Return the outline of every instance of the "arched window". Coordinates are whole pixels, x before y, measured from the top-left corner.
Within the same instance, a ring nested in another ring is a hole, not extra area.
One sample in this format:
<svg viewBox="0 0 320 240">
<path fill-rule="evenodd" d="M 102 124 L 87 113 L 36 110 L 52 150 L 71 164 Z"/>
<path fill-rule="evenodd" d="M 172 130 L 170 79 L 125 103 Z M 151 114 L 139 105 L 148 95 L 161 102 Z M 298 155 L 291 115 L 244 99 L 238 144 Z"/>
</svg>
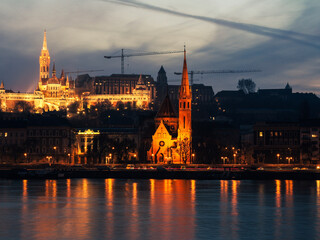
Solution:
<svg viewBox="0 0 320 240">
<path fill-rule="evenodd" d="M 186 106 L 185 102 L 183 102 L 183 103 L 183 107 L 185 110 Z"/>
<path fill-rule="evenodd" d="M 187 105 L 189 110 L 190 107 L 189 106 L 189 101 Z"/>
<path fill-rule="evenodd" d="M 185 130 L 185 115 L 183 118 L 183 127 Z"/>
</svg>

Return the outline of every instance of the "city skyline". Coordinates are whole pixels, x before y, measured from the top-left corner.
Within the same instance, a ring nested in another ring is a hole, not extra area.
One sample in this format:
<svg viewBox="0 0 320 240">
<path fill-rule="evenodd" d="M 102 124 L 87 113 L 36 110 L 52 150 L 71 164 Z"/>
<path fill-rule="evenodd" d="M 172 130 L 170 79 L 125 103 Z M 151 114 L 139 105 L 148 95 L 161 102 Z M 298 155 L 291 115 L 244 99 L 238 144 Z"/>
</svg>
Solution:
<svg viewBox="0 0 320 240">
<path fill-rule="evenodd" d="M 1 3 L 1 20 L 0 29 L 3 34 L 0 43 L 1 54 L 0 58 L 1 64 L 0 68 L 5 87 L 17 91 L 34 91 L 38 77 L 38 58 L 42 41 L 43 30 L 47 29 L 48 46 L 52 60 L 56 62 L 57 71 L 72 71 L 103 68 L 104 72 L 90 73 L 90 75 L 107 75 L 120 72 L 120 59 L 107 60 L 102 56 L 119 54 L 121 48 L 132 49 L 136 52 L 151 51 L 183 50 L 183 44 L 187 44 L 189 70 L 240 69 L 261 69 L 262 73 L 255 73 L 234 75 L 228 74 L 195 76 L 195 83 L 202 83 L 213 86 L 215 92 L 226 89 L 235 90 L 239 78 L 252 78 L 256 83 L 258 88 L 283 88 L 288 81 L 295 91 L 319 93 L 319 82 L 320 72 L 318 67 L 320 44 L 318 38 L 320 31 L 316 29 L 320 21 L 316 14 L 320 5 L 314 1 L 291 1 L 277 0 L 260 3 L 247 0 L 237 4 L 230 0 L 220 3 L 216 1 L 204 1 L 200 4 L 180 1 L 173 3 L 167 1 L 155 2 L 127 1 L 70 1 L 66 3 L 53 1 L 42 2 L 36 0 L 27 2 L 19 1 L 15 2 L 5 1 Z M 162 64 L 168 75 L 169 84 L 179 84 L 180 77 L 173 75 L 173 71 L 180 71 L 182 53 L 179 54 L 125 58 L 125 73 L 150 74 L 155 78 Z"/>
</svg>

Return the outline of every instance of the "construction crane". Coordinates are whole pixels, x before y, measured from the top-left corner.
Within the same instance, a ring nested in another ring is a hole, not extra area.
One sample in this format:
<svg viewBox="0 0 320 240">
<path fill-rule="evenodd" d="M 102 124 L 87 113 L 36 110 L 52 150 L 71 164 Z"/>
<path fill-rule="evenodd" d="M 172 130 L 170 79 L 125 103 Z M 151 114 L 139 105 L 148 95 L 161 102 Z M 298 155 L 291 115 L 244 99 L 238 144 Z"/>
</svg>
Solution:
<svg viewBox="0 0 320 240">
<path fill-rule="evenodd" d="M 193 85 L 193 75 L 196 74 L 209 74 L 226 73 L 239 73 L 256 72 L 261 72 L 261 70 L 257 70 L 254 69 L 250 70 L 216 70 L 200 71 L 189 71 L 188 74 L 190 74 L 191 78 L 191 85 Z M 175 75 L 182 75 L 182 73 L 180 72 L 174 72 Z"/>
<path fill-rule="evenodd" d="M 105 56 L 103 57 L 108 59 L 115 58 L 121 58 L 121 74 L 124 74 L 124 59 L 125 57 L 142 56 L 153 55 L 166 54 L 181 53 L 185 51 L 171 51 L 153 52 L 140 53 L 130 54 L 124 54 L 124 49 L 121 49 L 121 55 L 111 56 Z"/>
<path fill-rule="evenodd" d="M 66 74 L 73 73 L 81 73 L 92 72 L 105 71 L 103 70 L 82 70 L 80 71 L 75 71 L 65 72 Z"/>
</svg>

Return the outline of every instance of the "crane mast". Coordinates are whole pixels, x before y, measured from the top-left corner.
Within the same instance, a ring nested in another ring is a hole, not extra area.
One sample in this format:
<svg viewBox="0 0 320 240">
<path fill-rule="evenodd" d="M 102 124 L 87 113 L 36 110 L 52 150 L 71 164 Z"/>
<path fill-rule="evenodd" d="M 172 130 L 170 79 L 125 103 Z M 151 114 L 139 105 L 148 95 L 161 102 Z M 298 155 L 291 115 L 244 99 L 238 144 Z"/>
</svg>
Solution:
<svg viewBox="0 0 320 240">
<path fill-rule="evenodd" d="M 154 55 L 167 54 L 181 53 L 185 51 L 170 51 L 152 52 L 141 53 L 131 54 L 124 54 L 124 49 L 121 49 L 121 55 L 111 56 L 105 56 L 103 57 L 107 59 L 116 58 L 121 58 L 121 74 L 124 74 L 124 59 L 125 57 L 142 56 Z"/>
</svg>

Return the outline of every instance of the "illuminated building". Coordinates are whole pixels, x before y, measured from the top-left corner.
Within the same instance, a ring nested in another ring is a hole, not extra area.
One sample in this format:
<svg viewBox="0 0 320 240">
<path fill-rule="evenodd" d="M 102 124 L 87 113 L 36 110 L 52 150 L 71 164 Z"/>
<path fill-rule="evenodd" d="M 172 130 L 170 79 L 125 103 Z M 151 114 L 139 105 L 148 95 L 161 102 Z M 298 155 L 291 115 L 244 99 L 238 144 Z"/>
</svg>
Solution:
<svg viewBox="0 0 320 240">
<path fill-rule="evenodd" d="M 118 160 L 123 161 L 134 160 L 138 159 L 139 134 L 137 130 L 132 128 L 124 128 L 120 127 L 118 128 L 110 128 L 88 129 L 78 129 L 75 133 L 75 145 L 73 155 L 75 158 L 73 163 L 80 164 L 96 164 L 113 163 L 117 163 Z"/>
<path fill-rule="evenodd" d="M 75 96 L 74 82 L 69 80 L 62 71 L 60 78 L 59 79 L 56 75 L 55 65 L 53 65 L 52 78 L 49 77 L 50 67 L 50 57 L 49 52 L 47 47 L 46 32 L 44 32 L 44 38 L 40 56 L 39 59 L 39 80 L 37 89 L 32 93 L 15 93 L 11 91 L 5 90 L 3 82 L 1 83 L 0 90 L 0 98 L 1 104 L 0 106 L 2 111 L 11 111 L 16 110 L 20 111 L 19 109 L 15 109 L 19 103 L 21 108 L 27 107 L 36 111 L 42 110 L 58 110 L 65 107 L 70 103 L 75 101 Z M 23 111 L 24 109 L 20 110 Z"/>
<path fill-rule="evenodd" d="M 41 92 L 43 95 L 45 101 L 44 106 L 45 110 L 58 110 L 62 107 L 66 107 L 70 102 L 74 102 L 75 98 L 74 99 L 75 91 L 74 84 L 72 81 L 70 84 L 68 77 L 66 77 L 63 70 L 62 70 L 60 78 L 57 77 L 56 74 L 55 64 L 53 64 L 52 77 L 49 77 L 50 67 L 50 56 L 48 48 L 47 49 L 46 30 L 44 33 L 43 45 L 39 59 L 39 79 L 38 88 L 35 92 Z"/>
<path fill-rule="evenodd" d="M 152 144 L 150 149 L 148 152 L 148 159 L 154 163 L 191 163 L 191 149 L 192 137 L 191 114 L 191 107 L 192 93 L 189 84 L 186 57 L 186 52 L 185 50 L 184 55 L 183 71 L 181 84 L 179 94 L 179 116 L 177 117 L 168 95 L 164 99 L 156 116 L 155 121 L 156 129 L 155 133 L 152 137 Z"/>
<path fill-rule="evenodd" d="M 76 160 L 75 158 L 76 163 L 80 163 L 82 162 L 86 164 L 87 164 L 87 155 L 90 150 L 90 153 L 93 149 L 94 138 L 100 134 L 99 130 L 96 131 L 88 129 L 83 131 L 79 130 L 75 135 L 76 140 L 75 143 L 75 152 Z"/>
<path fill-rule="evenodd" d="M 108 101 L 115 107 L 119 101 L 125 104 L 130 104 L 133 108 L 148 109 L 153 102 L 153 88 L 147 85 L 140 74 L 137 82 L 129 86 L 125 87 L 119 87 L 120 81 L 117 87 L 109 87 L 109 84 L 104 83 L 104 85 L 100 85 L 100 83 L 96 81 L 96 93 L 100 94 L 83 94 L 82 99 L 86 104 L 89 108 L 101 102 Z M 107 91 L 101 89 L 106 89 L 105 87 L 107 84 Z"/>
<path fill-rule="evenodd" d="M 3 111 L 8 111 L 8 112 L 16 110 L 21 112 L 25 110 L 24 108 L 29 107 L 27 108 L 33 109 L 42 108 L 44 105 L 44 99 L 42 94 L 40 93 L 16 93 L 10 90 L 5 90 L 3 82 L 1 82 L 0 91 L 0 110 Z"/>
</svg>

